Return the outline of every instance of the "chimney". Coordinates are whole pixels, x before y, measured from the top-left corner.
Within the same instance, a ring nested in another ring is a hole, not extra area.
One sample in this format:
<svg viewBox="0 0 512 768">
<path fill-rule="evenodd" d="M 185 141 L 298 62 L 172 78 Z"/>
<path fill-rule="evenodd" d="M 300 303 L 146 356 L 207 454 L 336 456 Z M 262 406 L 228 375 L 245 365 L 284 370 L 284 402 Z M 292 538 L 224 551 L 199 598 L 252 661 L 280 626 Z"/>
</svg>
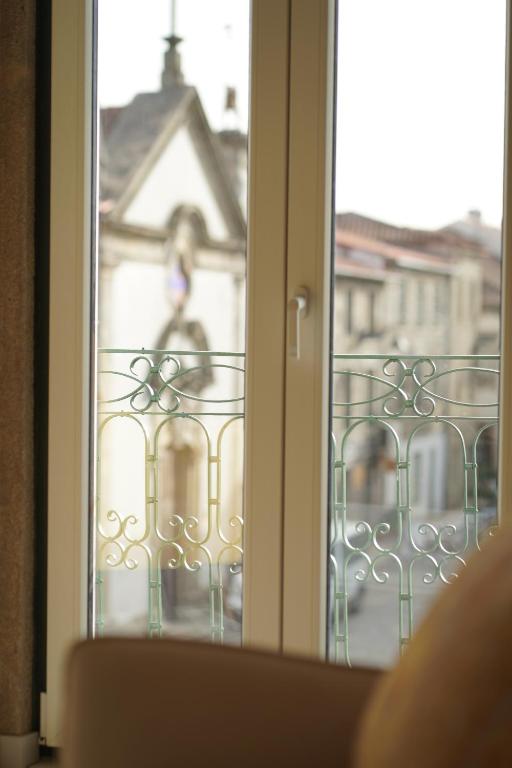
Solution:
<svg viewBox="0 0 512 768">
<path fill-rule="evenodd" d="M 469 222 L 474 226 L 480 226 L 482 222 L 482 215 L 480 210 L 476 209 L 472 209 L 468 211 L 467 217 Z"/>
</svg>

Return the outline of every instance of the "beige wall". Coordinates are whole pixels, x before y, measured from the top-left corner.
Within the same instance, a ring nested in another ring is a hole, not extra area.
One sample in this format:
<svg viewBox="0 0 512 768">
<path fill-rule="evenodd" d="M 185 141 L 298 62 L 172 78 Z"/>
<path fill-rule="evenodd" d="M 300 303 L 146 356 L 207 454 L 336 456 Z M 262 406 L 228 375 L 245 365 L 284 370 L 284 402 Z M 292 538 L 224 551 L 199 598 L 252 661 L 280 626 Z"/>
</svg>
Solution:
<svg viewBox="0 0 512 768">
<path fill-rule="evenodd" d="M 33 583 L 34 539 L 33 470 L 33 368 L 34 186 L 35 0 L 0 0 L 0 345 L 0 374 L 1 390 L 0 413 L 0 734 L 21 734 L 32 730 Z"/>
</svg>

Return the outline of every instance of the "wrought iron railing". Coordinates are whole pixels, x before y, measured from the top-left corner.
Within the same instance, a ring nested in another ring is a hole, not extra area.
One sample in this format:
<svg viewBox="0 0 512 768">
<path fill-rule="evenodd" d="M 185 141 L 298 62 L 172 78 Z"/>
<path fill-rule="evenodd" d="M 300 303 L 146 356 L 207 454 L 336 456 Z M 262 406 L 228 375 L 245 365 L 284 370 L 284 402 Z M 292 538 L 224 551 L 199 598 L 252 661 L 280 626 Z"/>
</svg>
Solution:
<svg viewBox="0 0 512 768">
<path fill-rule="evenodd" d="M 226 602 L 231 605 L 232 632 L 236 637 L 241 608 L 242 500 L 241 494 L 243 443 L 239 426 L 243 420 L 244 374 L 242 353 L 103 349 L 98 354 L 98 423 L 96 489 L 96 631 L 123 631 L 123 622 L 131 632 L 137 626 L 135 610 L 114 608 L 123 601 L 122 593 L 131 590 L 127 582 L 117 588 L 112 577 L 113 570 L 140 571 L 148 584 L 145 597 L 139 585 L 138 596 L 148 635 L 174 631 L 208 633 L 214 642 L 224 639 Z M 199 601 L 206 595 L 206 616 L 186 615 L 193 608 L 182 595 L 181 616 L 176 614 L 176 605 L 180 590 L 189 595 L 188 601 Z M 197 576 L 191 595 L 190 584 L 176 584 L 180 575 Z M 104 626 L 108 614 L 111 626 Z M 110 607 L 106 604 L 110 593 Z"/>
<path fill-rule="evenodd" d="M 140 631 L 156 635 L 178 632 L 208 635 L 213 641 L 240 641 L 241 601 L 244 354 L 222 352 L 103 349 L 98 354 L 98 420 L 95 530 L 96 534 L 96 632 L 133 631 L 138 619 L 135 603 L 142 601 Z M 331 657 L 348 663 L 361 660 L 356 651 L 363 612 L 365 616 L 364 632 L 377 620 L 364 602 L 364 590 L 385 590 L 393 596 L 396 647 L 405 648 L 413 630 L 421 589 L 450 581 L 495 523 L 499 356 L 389 356 L 333 355 L 333 367 L 329 624 Z M 194 613 L 196 602 L 205 607 L 202 614 Z"/>
<path fill-rule="evenodd" d="M 333 356 L 331 567 L 331 600 L 330 607 L 331 653 L 335 659 L 352 663 L 352 625 L 361 621 L 355 614 L 362 589 L 385 587 L 395 595 L 389 602 L 398 647 L 403 650 L 411 637 L 415 619 L 414 600 L 426 585 L 434 587 L 453 579 L 471 551 L 480 547 L 483 536 L 491 534 L 496 521 L 496 476 L 499 356 Z M 364 627 L 375 632 L 377 644 L 382 617 L 368 618 Z M 373 661 L 367 648 L 365 657 L 355 652 L 358 661 Z"/>
</svg>

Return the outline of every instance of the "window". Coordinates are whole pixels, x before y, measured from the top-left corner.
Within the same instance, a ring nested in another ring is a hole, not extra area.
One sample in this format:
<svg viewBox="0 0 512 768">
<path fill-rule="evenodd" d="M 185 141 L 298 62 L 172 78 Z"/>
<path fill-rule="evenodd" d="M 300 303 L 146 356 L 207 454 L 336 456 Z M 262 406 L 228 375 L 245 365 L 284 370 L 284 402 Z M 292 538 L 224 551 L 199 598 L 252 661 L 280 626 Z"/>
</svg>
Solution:
<svg viewBox="0 0 512 768">
<path fill-rule="evenodd" d="M 442 279 L 438 278 L 435 283 L 434 296 L 434 310 L 435 316 L 440 324 L 445 323 L 447 318 L 448 302 L 448 284 Z"/>
<path fill-rule="evenodd" d="M 399 283 L 399 324 L 405 325 L 407 321 L 407 286 L 406 279 L 402 277 Z"/>
<path fill-rule="evenodd" d="M 353 332 L 353 292 L 350 288 L 346 293 L 346 333 L 350 336 Z"/>
<path fill-rule="evenodd" d="M 431 271 L 449 236 L 436 228 L 400 218 L 366 216 L 362 197 L 357 213 L 337 196 L 336 221 L 351 251 L 369 255 L 339 268 L 359 287 L 340 291 L 347 308 L 338 315 L 351 336 L 357 326 L 372 332 L 349 349 L 329 348 L 331 142 L 334 69 L 334 3 L 277 0 L 254 3 L 251 34 L 252 51 L 247 262 L 238 244 L 247 212 L 226 189 L 239 190 L 245 174 L 231 122 L 215 131 L 215 153 L 206 152 L 210 139 L 196 93 L 189 92 L 169 133 L 190 107 L 193 121 L 179 136 L 180 146 L 168 168 L 158 165 L 166 133 L 152 147 L 119 208 L 129 220 L 108 216 L 108 198 L 102 198 L 102 249 L 111 282 L 101 300 L 108 307 L 114 294 L 132 297 L 118 329 L 137 334 L 136 301 L 153 324 L 149 342 L 139 337 L 124 372 L 135 385 L 137 409 L 145 396 L 159 409 L 157 381 L 168 401 L 187 393 L 205 418 L 216 387 L 226 381 L 232 389 L 224 411 L 245 422 L 245 436 L 229 449 L 229 461 L 220 461 L 218 450 L 208 452 L 208 476 L 201 475 L 205 448 L 196 434 L 167 426 L 157 454 L 144 446 L 136 472 L 126 472 L 127 484 L 143 466 L 144 505 L 155 511 L 155 482 L 162 481 L 159 501 L 167 538 L 174 522 L 179 527 L 165 565 L 151 570 L 151 628 L 157 635 L 165 622 L 176 625 L 181 600 L 212 586 L 178 569 L 182 550 L 194 542 L 200 549 L 203 521 L 185 520 L 179 509 L 199 506 L 204 489 L 210 483 L 205 520 L 214 520 L 219 506 L 218 481 L 225 489 L 224 467 L 230 468 L 233 499 L 242 498 L 241 477 L 245 473 L 243 590 L 233 586 L 240 565 L 231 551 L 214 586 L 212 640 L 227 639 L 225 617 L 242 626 L 242 641 L 278 650 L 323 654 L 328 633 L 330 657 L 353 663 L 390 664 L 413 630 L 379 632 L 377 645 L 365 644 L 374 615 L 351 613 L 363 561 L 379 568 L 372 542 L 401 555 L 393 536 L 397 513 L 406 509 L 411 458 L 406 445 L 420 446 L 407 423 L 429 427 L 430 390 L 439 383 L 437 407 L 448 400 L 455 374 L 441 353 L 425 360 L 425 348 L 396 349 L 403 343 L 381 319 L 380 287 L 400 283 L 399 321 L 416 320 L 419 336 L 430 340 L 422 270 Z M 99 440 L 83 404 L 89 402 L 90 347 L 88 256 L 91 202 L 90 156 L 92 51 L 90 6 L 83 0 L 54 0 L 54 23 L 52 283 L 52 366 L 50 413 L 50 600 L 48 744 L 58 743 L 58 678 L 68 642 L 87 631 L 86 609 L 97 616 L 98 604 L 88 605 L 87 538 L 90 445 L 95 451 Z M 361 89 L 342 79 L 367 72 L 356 65 L 362 46 L 349 46 L 368 26 L 358 3 L 350 24 L 340 25 L 338 121 L 349 141 L 377 123 L 362 119 L 349 95 Z M 202 280 L 203 293 L 222 309 L 225 294 L 219 288 L 226 261 L 237 277 L 229 283 L 233 303 L 240 302 L 247 269 L 247 349 L 232 349 L 233 340 L 243 338 L 239 321 L 228 322 L 226 348 L 211 348 L 213 330 L 198 317 L 204 306 L 194 292 Z M 187 151 L 202 170 L 204 197 L 164 210 L 177 161 Z M 405 158 L 417 155 L 413 146 L 408 154 L 382 153 L 375 161 L 393 156 L 393 174 L 382 172 L 363 189 L 392 205 L 389 179 L 413 166 Z M 348 164 L 363 156 L 375 174 L 380 166 L 365 154 L 376 149 L 378 136 L 365 133 L 365 141 L 339 152 L 338 180 L 350 179 Z M 399 7 L 371 6 L 376 29 L 401 28 L 412 9 L 393 22 Z M 140 298 L 133 264 L 140 261 L 155 278 L 155 292 Z M 329 550 L 344 576 L 327 598 L 325 565 Z M 222 533 L 235 534 L 240 523 L 236 502 L 221 511 Z M 422 478 L 433 472 L 430 458 L 443 441 L 424 437 Z M 452 329 L 458 355 L 471 358 L 473 336 Z M 437 113 L 425 111 L 425 93 L 436 94 L 425 73 L 424 87 L 410 92 L 421 101 L 422 118 Z M 136 186 L 141 180 L 162 190 L 154 207 Z M 106 521 L 129 532 L 142 523 L 125 514 Z M 122 345 L 101 348 L 108 363 L 129 352 Z M 447 283 L 458 283 L 459 255 L 445 267 Z M 368 570 L 365 582 L 376 598 L 381 585 Z M 176 42 L 168 50 L 169 71 L 176 74 Z M 103 131 L 113 130 L 116 114 L 104 113 Z M 213 379 L 196 382 L 197 368 L 209 368 Z M 330 379 L 343 401 L 329 402 Z M 70 307 L 69 286 L 84 288 Z M 221 353 L 240 356 L 225 369 Z M 157 292 L 170 315 L 158 316 Z M 198 413 L 182 410 L 179 417 L 193 422 Z M 247 371 L 241 395 L 235 381 Z M 163 597 L 163 618 L 158 616 L 158 596 Z M 331 625 L 326 626 L 327 605 L 332 605 Z M 413 535 L 425 543 L 414 519 Z M 461 44 L 459 34 L 450 37 L 450 46 Z M 218 170 L 221 155 L 230 169 Z M 153 349 L 160 338 L 168 349 Z M 241 444 L 247 458 L 242 472 Z M 487 373 L 496 389 L 496 373 Z M 435 242 L 422 251 L 428 236 Z M 334 505 L 328 520 L 328 498 Z M 349 566 L 345 553 L 355 553 Z M 499 365 L 495 354 L 488 367 Z"/>
<path fill-rule="evenodd" d="M 416 321 L 417 325 L 421 325 L 425 322 L 426 316 L 426 286 L 422 278 L 419 278 L 417 284 L 417 296 L 416 317 Z"/>
<path fill-rule="evenodd" d="M 371 292 L 368 296 L 368 302 L 369 308 L 368 312 L 369 316 L 369 331 L 370 335 L 374 335 L 377 331 L 376 326 L 376 304 L 377 298 L 375 293 Z"/>
</svg>

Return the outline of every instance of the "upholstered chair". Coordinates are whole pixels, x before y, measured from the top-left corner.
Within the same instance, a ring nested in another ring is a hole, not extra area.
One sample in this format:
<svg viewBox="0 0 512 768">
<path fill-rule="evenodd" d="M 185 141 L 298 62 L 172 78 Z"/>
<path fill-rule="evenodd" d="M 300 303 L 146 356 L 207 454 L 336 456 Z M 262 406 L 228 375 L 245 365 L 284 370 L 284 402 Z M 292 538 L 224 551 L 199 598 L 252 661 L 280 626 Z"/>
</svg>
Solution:
<svg viewBox="0 0 512 768">
<path fill-rule="evenodd" d="M 476 553 L 456 581 L 445 588 L 411 642 L 410 646 L 398 665 L 382 678 L 366 709 L 357 739 L 356 766 L 360 768 L 508 768 L 512 765 L 512 530 L 503 528 Z"/>
<path fill-rule="evenodd" d="M 64 768 L 201 768 L 312 767 L 397 768 L 502 768 L 512 766 L 512 531 L 504 528 L 476 554 L 454 583 L 445 588 L 397 666 L 387 674 L 244 650 L 169 640 L 110 639 L 83 642 L 73 650 L 69 667 L 63 758 Z"/>
</svg>

